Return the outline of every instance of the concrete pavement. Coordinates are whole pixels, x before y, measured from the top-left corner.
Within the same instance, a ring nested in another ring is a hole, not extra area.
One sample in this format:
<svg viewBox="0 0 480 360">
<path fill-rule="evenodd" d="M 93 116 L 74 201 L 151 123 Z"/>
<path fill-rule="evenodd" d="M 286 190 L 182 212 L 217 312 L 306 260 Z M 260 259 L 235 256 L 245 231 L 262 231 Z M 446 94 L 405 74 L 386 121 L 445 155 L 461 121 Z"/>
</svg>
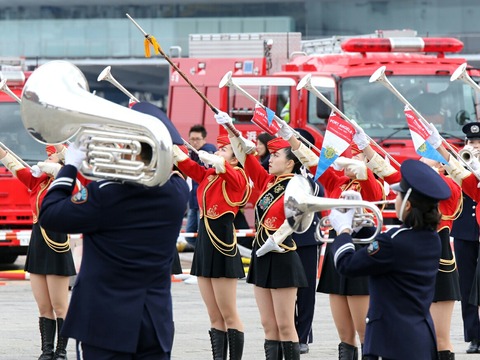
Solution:
<svg viewBox="0 0 480 360">
<path fill-rule="evenodd" d="M 38 330 L 38 312 L 30 288 L 28 280 L 16 280 L 0 279 L 0 360 L 11 360 L 36 359 L 40 353 L 40 336 Z M 208 331 L 209 327 L 208 317 L 199 292 L 197 285 L 183 282 L 173 282 L 172 287 L 176 331 L 172 359 L 179 360 L 190 360 L 211 359 L 211 354 Z M 263 345 L 264 338 L 257 308 L 254 299 L 252 286 L 241 279 L 238 285 L 238 307 L 245 326 L 245 340 L 244 359 L 248 360 L 264 358 Z M 310 353 L 301 356 L 302 360 L 313 359 L 338 359 L 337 348 L 339 340 L 331 317 L 327 295 L 318 293 L 317 298 L 316 311 L 314 323 L 314 343 L 310 345 Z M 480 354 L 467 355 L 465 351 L 467 344 L 463 342 L 463 334 L 460 310 L 460 302 L 455 305 L 451 334 L 457 360 L 468 360 L 480 359 Z M 14 266 L 1 267 L 0 270 L 22 269 L 25 257 L 21 257 Z M 188 264 L 191 258 L 191 253 L 180 253 L 184 267 Z M 70 340 L 68 348 L 70 359 L 74 359 L 74 342 Z"/>
</svg>

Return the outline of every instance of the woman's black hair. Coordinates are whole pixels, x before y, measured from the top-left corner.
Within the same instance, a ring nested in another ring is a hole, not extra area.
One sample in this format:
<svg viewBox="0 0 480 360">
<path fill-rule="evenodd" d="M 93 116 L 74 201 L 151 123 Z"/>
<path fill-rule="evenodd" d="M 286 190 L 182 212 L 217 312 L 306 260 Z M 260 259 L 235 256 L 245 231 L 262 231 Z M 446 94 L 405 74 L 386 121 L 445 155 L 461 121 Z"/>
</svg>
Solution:
<svg viewBox="0 0 480 360">
<path fill-rule="evenodd" d="M 301 173 L 300 170 L 302 166 L 302 164 L 292 151 L 291 147 L 287 147 L 289 148 L 284 148 L 287 160 L 293 160 L 294 162 L 294 166 L 292 172 L 292 173 L 299 174 Z"/>
<path fill-rule="evenodd" d="M 408 199 L 411 205 L 410 210 L 406 216 L 404 222 L 407 227 L 411 227 L 416 230 L 425 230 L 436 231 L 437 228 L 441 220 L 441 214 L 438 207 L 438 201 L 424 196 L 419 195 L 414 192 L 412 192 Z M 401 193 L 402 200 L 406 193 Z"/>
</svg>

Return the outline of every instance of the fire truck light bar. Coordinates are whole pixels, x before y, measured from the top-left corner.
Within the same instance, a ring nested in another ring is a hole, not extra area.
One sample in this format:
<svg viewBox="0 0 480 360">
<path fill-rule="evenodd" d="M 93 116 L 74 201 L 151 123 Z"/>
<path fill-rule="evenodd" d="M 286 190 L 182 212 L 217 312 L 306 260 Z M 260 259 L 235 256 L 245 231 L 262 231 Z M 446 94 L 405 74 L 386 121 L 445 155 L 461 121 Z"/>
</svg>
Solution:
<svg viewBox="0 0 480 360">
<path fill-rule="evenodd" d="M 451 52 L 460 52 L 463 48 L 463 42 L 454 38 L 429 38 L 407 37 L 397 37 L 393 38 L 352 38 L 345 41 L 340 45 L 345 52 L 360 52 L 364 53 L 369 52 L 434 52 L 438 53 Z"/>
</svg>

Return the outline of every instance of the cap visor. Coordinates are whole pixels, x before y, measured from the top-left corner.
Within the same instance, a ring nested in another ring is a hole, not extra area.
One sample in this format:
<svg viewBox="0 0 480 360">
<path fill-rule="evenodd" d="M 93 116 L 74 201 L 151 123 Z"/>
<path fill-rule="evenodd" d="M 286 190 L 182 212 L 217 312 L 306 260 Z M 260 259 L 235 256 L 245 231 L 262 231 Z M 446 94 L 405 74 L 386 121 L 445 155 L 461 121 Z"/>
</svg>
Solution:
<svg viewBox="0 0 480 360">
<path fill-rule="evenodd" d="M 395 183 L 390 186 L 390 189 L 396 192 L 400 192 L 404 193 L 405 191 L 406 190 L 402 188 L 400 183 Z"/>
</svg>

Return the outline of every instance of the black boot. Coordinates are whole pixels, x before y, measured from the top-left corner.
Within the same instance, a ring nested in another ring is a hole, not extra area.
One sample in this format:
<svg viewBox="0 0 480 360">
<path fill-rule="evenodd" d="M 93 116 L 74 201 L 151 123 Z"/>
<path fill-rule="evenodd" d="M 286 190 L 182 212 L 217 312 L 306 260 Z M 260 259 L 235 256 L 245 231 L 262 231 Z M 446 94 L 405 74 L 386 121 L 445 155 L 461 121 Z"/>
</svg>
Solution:
<svg viewBox="0 0 480 360">
<path fill-rule="evenodd" d="M 209 331 L 211 343 L 212 348 L 213 360 L 227 360 L 227 352 L 228 348 L 227 337 L 227 332 L 226 332 L 212 328 Z"/>
<path fill-rule="evenodd" d="M 281 342 L 276 340 L 269 340 L 265 339 L 264 345 L 265 355 L 265 359 L 268 360 L 282 360 L 283 358 L 283 354 L 282 349 Z"/>
<path fill-rule="evenodd" d="M 443 350 L 445 351 L 439 351 L 438 354 L 439 357 L 437 358 L 440 360 L 455 360 L 455 354 L 448 350 Z"/>
<path fill-rule="evenodd" d="M 228 342 L 229 352 L 230 356 L 229 359 L 232 360 L 240 360 L 242 359 L 244 344 L 244 333 L 235 329 L 229 329 L 227 330 Z"/>
<path fill-rule="evenodd" d="M 42 345 L 41 344 L 42 353 L 38 360 L 52 360 L 54 355 L 54 350 L 53 352 L 54 345 L 54 341 L 56 329 L 56 324 L 55 320 L 43 317 L 39 317 L 39 325 L 41 337 L 41 341 Z"/>
<path fill-rule="evenodd" d="M 341 342 L 338 347 L 339 349 L 339 360 L 357 360 L 358 358 L 358 348 L 352 345 L 348 344 L 344 342 Z"/>
<path fill-rule="evenodd" d="M 60 333 L 63 325 L 64 319 L 60 318 L 57 318 L 57 343 L 55 353 L 53 359 L 54 360 L 67 360 L 67 353 L 66 349 L 68 341 L 68 338 L 67 338 L 60 336 Z"/>
<path fill-rule="evenodd" d="M 299 342 L 286 341 L 282 341 L 281 343 L 285 360 L 300 360 L 300 349 Z"/>
<path fill-rule="evenodd" d="M 471 341 L 468 348 L 467 347 L 466 353 L 478 353 L 479 351 L 479 347 L 480 343 L 479 340 L 475 339 Z"/>
</svg>

